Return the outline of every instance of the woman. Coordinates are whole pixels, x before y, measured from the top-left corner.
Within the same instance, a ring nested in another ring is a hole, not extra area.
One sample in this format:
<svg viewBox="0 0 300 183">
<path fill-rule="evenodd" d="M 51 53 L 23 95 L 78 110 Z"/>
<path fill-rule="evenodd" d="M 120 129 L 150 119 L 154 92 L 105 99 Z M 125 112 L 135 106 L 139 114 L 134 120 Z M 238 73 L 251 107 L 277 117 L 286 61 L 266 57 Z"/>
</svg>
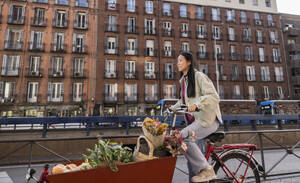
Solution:
<svg viewBox="0 0 300 183">
<path fill-rule="evenodd" d="M 214 170 L 208 163 L 200 149 L 192 138 L 191 134 L 194 133 L 198 141 L 199 140 L 203 139 L 218 129 L 219 125 L 222 121 L 219 105 L 219 97 L 211 80 L 203 73 L 195 70 L 193 64 L 193 58 L 191 53 L 182 51 L 178 57 L 177 66 L 181 75 L 180 84 L 181 88 L 180 93 L 181 97 L 177 103 L 169 108 L 173 110 L 184 104 L 188 107 L 188 111 L 193 115 L 186 115 L 185 118 L 190 124 L 180 132 L 187 146 L 186 156 L 190 179 L 193 182 L 203 182 L 211 180 L 216 177 Z"/>
</svg>

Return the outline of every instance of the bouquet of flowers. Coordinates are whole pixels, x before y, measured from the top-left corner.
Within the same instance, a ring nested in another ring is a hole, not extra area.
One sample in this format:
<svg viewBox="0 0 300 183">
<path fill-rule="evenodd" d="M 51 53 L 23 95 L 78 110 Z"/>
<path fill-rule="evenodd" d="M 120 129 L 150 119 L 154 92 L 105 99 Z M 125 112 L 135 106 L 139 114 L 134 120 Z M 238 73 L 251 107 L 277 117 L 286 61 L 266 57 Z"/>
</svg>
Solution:
<svg viewBox="0 0 300 183">
<path fill-rule="evenodd" d="M 168 129 L 168 124 L 159 122 L 158 117 L 156 120 L 149 118 L 145 118 L 144 122 L 143 123 L 142 128 L 144 135 L 148 138 L 146 139 L 150 140 L 154 147 L 156 148 L 162 145 L 163 145 L 164 140 L 166 133 L 167 127 Z"/>
<path fill-rule="evenodd" d="M 186 152 L 187 148 L 185 143 L 183 141 L 184 139 L 181 134 L 180 131 L 176 130 L 172 130 L 169 135 L 166 136 L 164 141 L 164 145 L 169 151 L 172 155 L 173 156 L 175 156 L 181 154 L 182 150 L 184 152 Z"/>
</svg>

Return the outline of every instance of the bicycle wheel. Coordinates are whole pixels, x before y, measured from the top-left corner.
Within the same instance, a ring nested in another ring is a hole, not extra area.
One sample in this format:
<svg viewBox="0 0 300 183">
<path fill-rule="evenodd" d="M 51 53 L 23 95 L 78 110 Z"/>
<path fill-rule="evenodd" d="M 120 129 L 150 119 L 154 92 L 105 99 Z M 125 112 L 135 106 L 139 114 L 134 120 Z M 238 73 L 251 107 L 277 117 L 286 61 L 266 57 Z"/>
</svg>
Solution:
<svg viewBox="0 0 300 183">
<path fill-rule="evenodd" d="M 251 161 L 250 164 L 247 170 L 248 161 L 249 161 L 249 157 L 244 154 L 237 152 L 234 152 L 227 154 L 220 159 L 224 162 L 224 167 L 218 160 L 214 166 L 214 170 L 216 174 L 217 178 L 214 182 L 232 183 L 236 183 L 235 179 L 231 176 L 229 172 L 225 169 L 225 166 L 226 166 L 239 182 L 238 183 L 242 182 L 245 183 L 260 183 L 260 178 L 259 173 L 255 164 Z M 224 169 L 226 172 L 225 174 Z"/>
</svg>

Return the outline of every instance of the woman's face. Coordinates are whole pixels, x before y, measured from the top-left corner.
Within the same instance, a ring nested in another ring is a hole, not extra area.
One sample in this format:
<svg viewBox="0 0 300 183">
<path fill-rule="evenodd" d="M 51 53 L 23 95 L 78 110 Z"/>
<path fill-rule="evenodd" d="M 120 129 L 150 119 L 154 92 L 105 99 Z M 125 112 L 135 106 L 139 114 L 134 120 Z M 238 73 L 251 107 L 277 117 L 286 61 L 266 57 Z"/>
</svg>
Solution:
<svg viewBox="0 0 300 183">
<path fill-rule="evenodd" d="M 181 55 L 180 56 L 179 54 L 177 63 L 178 71 L 181 72 L 188 71 L 191 63 L 185 59 L 185 57 Z"/>
</svg>

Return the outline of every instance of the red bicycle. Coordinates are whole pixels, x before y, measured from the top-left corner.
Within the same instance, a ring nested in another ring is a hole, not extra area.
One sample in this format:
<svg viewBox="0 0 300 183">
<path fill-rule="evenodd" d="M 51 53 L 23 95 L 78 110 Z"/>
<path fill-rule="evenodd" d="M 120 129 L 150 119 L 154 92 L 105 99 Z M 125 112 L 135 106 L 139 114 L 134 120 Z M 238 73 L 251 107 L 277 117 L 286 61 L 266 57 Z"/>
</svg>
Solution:
<svg viewBox="0 0 300 183">
<path fill-rule="evenodd" d="M 225 136 L 225 132 L 216 132 L 205 138 L 207 145 L 206 152 L 205 156 L 207 160 L 214 168 L 217 178 L 209 182 L 237 183 L 246 183 L 253 182 L 260 183 L 260 173 L 264 172 L 263 168 L 254 157 L 254 152 L 257 148 L 257 146 L 253 144 L 225 144 L 221 146 L 215 146 L 215 142 L 220 142 Z M 173 114 L 173 120 L 172 129 L 175 129 L 176 118 L 178 114 L 183 114 L 188 113 L 186 106 L 181 106 L 180 108 L 173 111 L 166 110 L 167 115 L 164 121 L 166 121 L 169 116 Z"/>
</svg>

